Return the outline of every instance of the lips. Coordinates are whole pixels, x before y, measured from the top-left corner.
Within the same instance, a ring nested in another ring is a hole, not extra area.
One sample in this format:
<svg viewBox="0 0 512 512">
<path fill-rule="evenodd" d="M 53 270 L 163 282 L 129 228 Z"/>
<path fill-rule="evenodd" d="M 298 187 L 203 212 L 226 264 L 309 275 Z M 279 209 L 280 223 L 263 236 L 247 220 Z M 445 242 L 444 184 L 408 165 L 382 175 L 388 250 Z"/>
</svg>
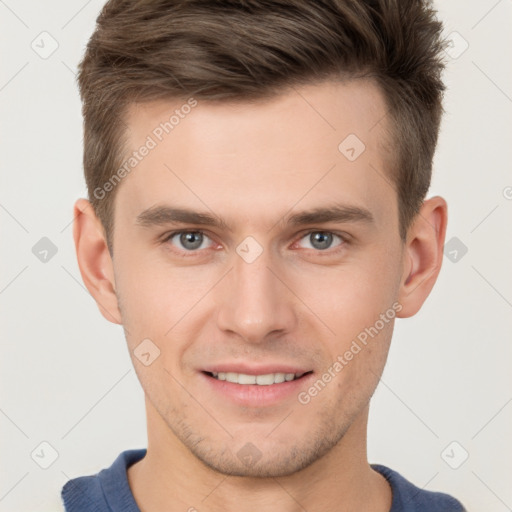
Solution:
<svg viewBox="0 0 512 512">
<path fill-rule="evenodd" d="M 293 366 L 288 364 L 267 364 L 263 365 L 245 364 L 240 362 L 213 365 L 198 372 L 202 377 L 202 381 L 211 392 L 210 398 L 217 407 L 229 407 L 229 403 L 239 406 L 254 408 L 268 407 L 281 404 L 285 401 L 294 400 L 297 395 L 303 387 L 307 386 L 314 377 L 313 371 L 306 367 Z"/>
<path fill-rule="evenodd" d="M 211 405 L 218 408 L 228 408 L 233 405 L 248 408 L 266 408 L 270 411 L 272 406 L 281 406 L 285 402 L 296 401 L 298 393 L 309 385 L 316 378 L 312 370 L 286 365 L 269 365 L 257 367 L 239 364 L 221 365 L 200 371 L 201 380 L 209 391 L 206 392 Z"/>
</svg>

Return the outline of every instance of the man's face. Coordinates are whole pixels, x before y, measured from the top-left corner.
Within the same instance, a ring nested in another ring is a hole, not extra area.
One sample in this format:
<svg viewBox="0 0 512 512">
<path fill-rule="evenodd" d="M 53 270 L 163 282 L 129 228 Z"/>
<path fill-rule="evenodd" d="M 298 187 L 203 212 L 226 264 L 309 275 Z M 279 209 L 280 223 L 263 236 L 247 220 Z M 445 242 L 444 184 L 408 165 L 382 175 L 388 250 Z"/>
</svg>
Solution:
<svg viewBox="0 0 512 512">
<path fill-rule="evenodd" d="M 403 269 L 396 194 L 390 183 L 387 166 L 386 108 L 379 90 L 368 82 L 353 82 L 346 84 L 323 84 L 292 90 L 273 100 L 248 104 L 198 102 L 160 142 L 154 130 L 185 102 L 162 102 L 133 106 L 128 115 L 130 152 L 137 149 L 151 137 L 157 143 L 120 184 L 115 203 L 114 257 L 115 287 L 132 360 L 148 400 L 148 428 L 163 444 L 180 442 L 207 465 L 226 474 L 275 476 L 293 473 L 325 455 L 364 414 L 385 364 Z M 201 224 L 194 220 L 171 221 L 167 208 L 191 210 L 223 221 L 225 225 Z M 299 213 L 338 208 L 341 216 L 299 219 Z M 144 349 L 146 365 L 133 354 L 144 339 Z"/>
</svg>

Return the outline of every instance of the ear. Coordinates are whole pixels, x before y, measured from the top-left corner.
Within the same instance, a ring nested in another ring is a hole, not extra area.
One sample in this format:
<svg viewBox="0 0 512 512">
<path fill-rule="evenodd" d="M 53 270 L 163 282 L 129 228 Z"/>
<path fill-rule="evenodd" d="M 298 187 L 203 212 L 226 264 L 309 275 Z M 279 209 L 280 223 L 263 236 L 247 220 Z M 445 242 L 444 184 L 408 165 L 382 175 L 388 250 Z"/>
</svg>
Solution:
<svg viewBox="0 0 512 512">
<path fill-rule="evenodd" d="M 113 264 L 106 241 L 103 227 L 90 202 L 84 199 L 78 199 L 74 206 L 74 219 L 73 234 L 78 263 L 83 281 L 89 291 L 96 302 L 103 316 L 112 323 L 121 324 L 121 316 L 115 291 Z"/>
<path fill-rule="evenodd" d="M 409 229 L 404 249 L 404 270 L 398 299 L 403 308 L 396 316 L 404 318 L 412 316 L 417 313 L 430 293 L 436 281 L 440 271 L 443 257 L 443 249 L 446 231 L 447 219 L 447 204 L 443 198 L 437 196 L 425 201 L 423 205 Z"/>
</svg>

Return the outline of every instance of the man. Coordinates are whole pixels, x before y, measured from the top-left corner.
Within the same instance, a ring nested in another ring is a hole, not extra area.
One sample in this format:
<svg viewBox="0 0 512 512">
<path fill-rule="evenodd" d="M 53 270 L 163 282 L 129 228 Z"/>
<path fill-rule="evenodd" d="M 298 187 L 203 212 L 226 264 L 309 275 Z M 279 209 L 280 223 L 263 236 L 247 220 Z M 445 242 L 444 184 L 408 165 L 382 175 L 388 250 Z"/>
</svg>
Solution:
<svg viewBox="0 0 512 512">
<path fill-rule="evenodd" d="M 122 325 L 136 372 L 146 395 L 148 450 L 126 450 L 102 473 L 68 481 L 61 494 L 67 511 L 185 511 L 461 511 L 462 504 L 448 495 L 419 489 L 391 468 L 367 462 L 366 437 L 369 403 L 384 368 L 395 319 L 414 316 L 428 296 L 440 271 L 447 218 L 447 204 L 440 196 L 426 199 L 442 109 L 441 27 L 428 1 L 254 0 L 213 2 L 205 0 L 109 1 L 104 7 L 80 67 L 79 81 L 84 113 L 84 165 L 90 200 L 76 201 L 74 235 L 78 260 L 84 281 L 106 319 Z"/>
</svg>

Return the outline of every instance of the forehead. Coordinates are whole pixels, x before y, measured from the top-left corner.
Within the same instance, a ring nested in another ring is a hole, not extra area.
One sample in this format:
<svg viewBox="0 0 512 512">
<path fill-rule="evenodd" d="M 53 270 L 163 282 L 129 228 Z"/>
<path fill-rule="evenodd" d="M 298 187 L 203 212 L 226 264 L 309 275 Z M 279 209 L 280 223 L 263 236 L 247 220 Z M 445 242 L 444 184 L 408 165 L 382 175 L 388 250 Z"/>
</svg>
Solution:
<svg viewBox="0 0 512 512">
<path fill-rule="evenodd" d="M 372 82 L 359 80 L 343 83 L 330 82 L 290 89 L 276 97 L 249 103 L 239 102 L 210 102 L 189 98 L 132 105 L 127 114 L 127 157 L 138 151 L 137 160 L 121 184 L 118 193 L 120 206 L 126 215 L 136 216 L 144 209 L 162 203 L 196 208 L 201 211 L 209 209 L 218 213 L 236 211 L 241 222 L 256 222 L 256 217 L 267 223 L 274 223 L 273 214 L 280 215 L 294 207 L 317 207 L 323 201 L 345 202 L 351 206 L 371 208 L 378 216 L 395 193 L 385 176 L 388 156 L 386 105 L 379 90 Z"/>
</svg>

